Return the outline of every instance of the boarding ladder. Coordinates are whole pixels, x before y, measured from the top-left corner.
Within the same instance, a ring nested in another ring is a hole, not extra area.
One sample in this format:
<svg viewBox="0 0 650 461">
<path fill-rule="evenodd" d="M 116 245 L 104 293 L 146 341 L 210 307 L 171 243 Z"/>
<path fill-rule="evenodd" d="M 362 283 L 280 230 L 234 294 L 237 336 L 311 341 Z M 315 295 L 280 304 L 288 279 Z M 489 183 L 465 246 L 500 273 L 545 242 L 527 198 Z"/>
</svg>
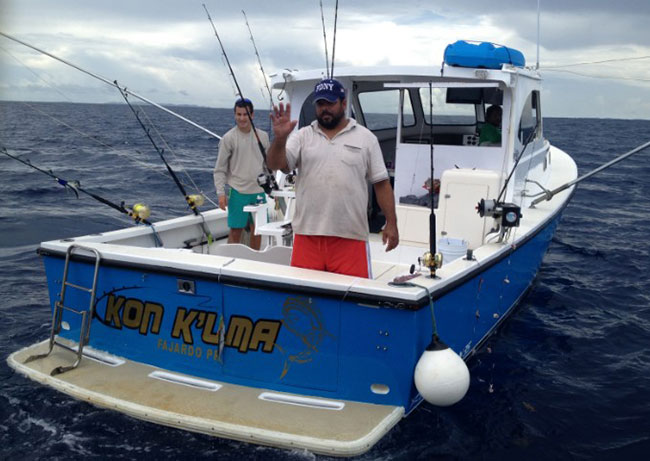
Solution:
<svg viewBox="0 0 650 461">
<path fill-rule="evenodd" d="M 55 345 L 68 350 L 76 354 L 76 360 L 72 365 L 55 367 L 50 374 L 53 376 L 69 371 L 77 367 L 81 361 L 84 347 L 89 341 L 91 323 L 94 316 L 96 292 L 98 276 L 101 259 L 101 255 L 97 249 L 75 244 L 72 244 L 67 248 L 60 297 L 55 303 L 52 319 L 52 326 L 49 341 L 49 348 L 46 353 L 29 357 L 25 363 L 49 356 Z M 71 256 L 75 250 L 83 250 L 93 254 L 95 262 L 92 286 L 91 288 L 72 283 L 68 281 L 68 273 Z M 64 310 L 68 311 L 81 316 L 80 338 L 77 347 L 72 347 L 64 343 L 57 340 L 57 336 L 60 332 L 62 327 L 62 319 Z M 66 305 L 66 292 L 68 287 L 90 293 L 90 298 L 88 310 L 78 309 Z"/>
</svg>

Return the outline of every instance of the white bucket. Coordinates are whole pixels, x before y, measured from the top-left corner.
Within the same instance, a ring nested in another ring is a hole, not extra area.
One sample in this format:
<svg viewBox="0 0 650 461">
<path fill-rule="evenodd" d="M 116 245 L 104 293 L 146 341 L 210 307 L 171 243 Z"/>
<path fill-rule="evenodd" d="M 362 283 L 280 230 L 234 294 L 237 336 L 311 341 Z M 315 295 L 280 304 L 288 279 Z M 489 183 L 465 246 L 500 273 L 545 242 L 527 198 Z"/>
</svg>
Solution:
<svg viewBox="0 0 650 461">
<path fill-rule="evenodd" d="M 468 242 L 461 239 L 449 238 L 440 238 L 438 241 L 438 250 L 443 256 L 443 265 L 461 257 L 465 256 L 467 252 Z"/>
</svg>

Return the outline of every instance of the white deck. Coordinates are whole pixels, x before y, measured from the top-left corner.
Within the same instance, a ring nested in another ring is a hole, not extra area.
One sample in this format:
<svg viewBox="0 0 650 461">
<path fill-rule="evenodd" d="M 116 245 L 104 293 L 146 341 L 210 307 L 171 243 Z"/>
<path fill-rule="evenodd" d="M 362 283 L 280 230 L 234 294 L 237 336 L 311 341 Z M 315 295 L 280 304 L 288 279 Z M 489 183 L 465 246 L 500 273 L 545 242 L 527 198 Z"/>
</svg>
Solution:
<svg viewBox="0 0 650 461">
<path fill-rule="evenodd" d="M 259 398 L 266 390 L 219 382 L 190 378 L 205 386 L 212 385 L 218 391 L 149 377 L 157 368 L 131 361 L 114 366 L 84 357 L 78 368 L 53 377 L 49 373 L 58 366 L 71 364 L 73 353 L 56 347 L 50 356 L 24 364 L 26 357 L 47 351 L 47 340 L 13 353 L 8 359 L 8 365 L 29 378 L 96 406 L 119 411 L 133 417 L 164 425 L 226 438 L 276 447 L 306 449 L 316 453 L 338 456 L 353 456 L 366 452 L 405 415 L 402 407 L 376 405 L 326 399 L 315 397 L 311 400 L 301 396 L 271 391 L 273 400 L 263 400 Z M 180 380 L 185 376 L 175 374 Z"/>
</svg>

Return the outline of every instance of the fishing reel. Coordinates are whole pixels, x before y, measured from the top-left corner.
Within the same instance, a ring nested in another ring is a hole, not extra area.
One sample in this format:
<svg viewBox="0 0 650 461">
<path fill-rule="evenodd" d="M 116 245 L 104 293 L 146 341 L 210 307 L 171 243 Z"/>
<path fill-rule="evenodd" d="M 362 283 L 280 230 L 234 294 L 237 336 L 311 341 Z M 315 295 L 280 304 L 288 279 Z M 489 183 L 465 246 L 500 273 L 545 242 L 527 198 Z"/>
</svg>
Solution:
<svg viewBox="0 0 650 461">
<path fill-rule="evenodd" d="M 296 180 L 296 172 L 297 171 L 293 170 L 285 176 L 285 185 L 294 186 L 295 186 Z"/>
<path fill-rule="evenodd" d="M 204 196 L 201 194 L 191 194 L 186 197 L 186 199 L 191 208 L 199 207 L 203 205 L 205 200 Z"/>
<path fill-rule="evenodd" d="M 520 207 L 512 203 L 499 202 L 495 200 L 487 199 L 481 199 L 476 208 L 480 217 L 491 217 L 499 223 L 500 237 L 501 242 L 507 231 L 514 227 L 518 227 L 522 216 Z"/>
<path fill-rule="evenodd" d="M 436 270 L 442 266 L 443 260 L 443 255 L 440 253 L 433 253 L 433 255 L 430 251 L 426 251 L 422 256 L 418 258 L 418 263 L 420 266 L 427 267 L 430 271 L 430 277 L 433 278 L 435 277 Z M 412 266 L 413 272 L 414 270 L 414 266 Z"/>
<path fill-rule="evenodd" d="M 150 217 L 151 213 L 150 208 L 146 205 L 141 203 L 137 203 L 132 206 L 131 212 L 131 216 L 136 220 L 145 220 Z"/>
<path fill-rule="evenodd" d="M 267 195 L 271 195 L 272 190 L 277 189 L 277 185 L 275 185 L 274 179 L 270 174 L 266 173 L 261 173 L 257 178 L 257 183 L 264 191 Z"/>
</svg>

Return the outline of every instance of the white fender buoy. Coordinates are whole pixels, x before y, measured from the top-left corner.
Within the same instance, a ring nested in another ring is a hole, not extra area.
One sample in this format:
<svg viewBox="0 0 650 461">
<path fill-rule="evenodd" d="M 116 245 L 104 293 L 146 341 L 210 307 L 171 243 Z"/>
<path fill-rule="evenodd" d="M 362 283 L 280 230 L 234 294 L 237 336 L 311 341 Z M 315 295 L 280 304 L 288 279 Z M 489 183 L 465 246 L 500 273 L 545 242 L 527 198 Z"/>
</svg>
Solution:
<svg viewBox="0 0 650 461">
<path fill-rule="evenodd" d="M 414 374 L 414 379 L 417 390 L 427 402 L 437 406 L 450 406 L 461 400 L 467 392 L 470 382 L 470 375 L 467 366 L 462 358 L 452 350 L 434 334 L 432 341 L 423 353 L 416 366 Z"/>
</svg>

